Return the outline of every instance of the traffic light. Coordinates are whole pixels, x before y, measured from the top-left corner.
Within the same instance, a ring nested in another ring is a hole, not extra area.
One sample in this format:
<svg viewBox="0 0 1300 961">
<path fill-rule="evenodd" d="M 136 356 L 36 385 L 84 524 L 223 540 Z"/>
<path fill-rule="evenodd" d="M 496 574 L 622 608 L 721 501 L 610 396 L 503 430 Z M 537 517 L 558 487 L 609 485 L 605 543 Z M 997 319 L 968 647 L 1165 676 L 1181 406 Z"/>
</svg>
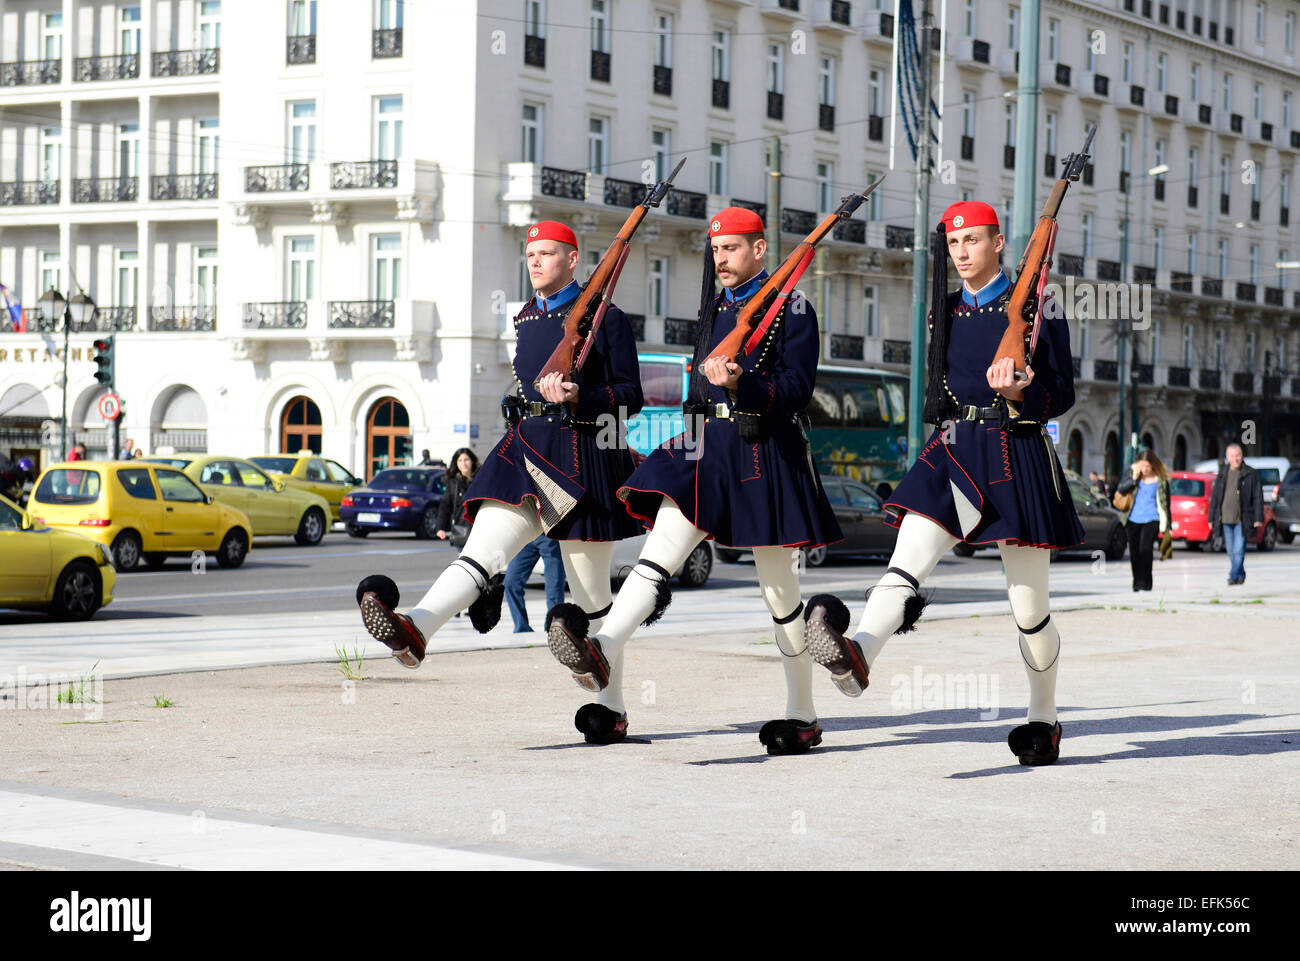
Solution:
<svg viewBox="0 0 1300 961">
<path fill-rule="evenodd" d="M 94 352 L 92 359 L 97 367 L 95 378 L 99 383 L 112 387 L 114 383 L 114 338 L 111 334 L 108 338 L 94 340 L 93 345 Z"/>
</svg>

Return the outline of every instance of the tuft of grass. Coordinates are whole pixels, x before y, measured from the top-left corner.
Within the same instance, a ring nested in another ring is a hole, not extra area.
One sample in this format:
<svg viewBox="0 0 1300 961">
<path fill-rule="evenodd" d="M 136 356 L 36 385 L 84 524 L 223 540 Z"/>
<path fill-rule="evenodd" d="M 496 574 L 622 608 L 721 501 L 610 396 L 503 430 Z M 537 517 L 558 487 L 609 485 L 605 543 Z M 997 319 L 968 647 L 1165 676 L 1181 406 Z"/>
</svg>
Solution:
<svg viewBox="0 0 1300 961">
<path fill-rule="evenodd" d="M 87 686 L 92 682 L 94 672 L 101 661 L 97 660 L 90 670 L 83 675 L 80 681 L 70 685 L 66 688 L 60 688 L 57 695 L 57 702 L 71 704 L 98 703 L 97 699 L 87 691 Z"/>
<path fill-rule="evenodd" d="M 175 701 L 160 695 L 154 695 L 154 708 L 169 708 L 175 706 Z"/>
<path fill-rule="evenodd" d="M 335 649 L 338 660 L 338 670 L 348 680 L 363 680 L 362 668 L 364 656 L 361 648 L 355 646 L 350 655 L 346 648 L 336 645 Z"/>
</svg>

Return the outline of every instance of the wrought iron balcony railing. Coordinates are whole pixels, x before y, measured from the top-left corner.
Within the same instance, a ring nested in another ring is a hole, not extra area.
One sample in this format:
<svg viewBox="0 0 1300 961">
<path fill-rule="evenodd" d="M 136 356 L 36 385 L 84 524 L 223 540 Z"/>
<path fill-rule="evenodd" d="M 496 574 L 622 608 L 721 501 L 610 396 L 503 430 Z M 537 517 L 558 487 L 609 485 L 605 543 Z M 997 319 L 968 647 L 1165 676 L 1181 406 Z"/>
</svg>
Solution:
<svg viewBox="0 0 1300 961">
<path fill-rule="evenodd" d="M 56 204 L 60 203 L 61 185 L 59 180 L 51 181 L 20 181 L 0 183 L 0 207 L 7 206 L 39 204 Z"/>
<path fill-rule="evenodd" d="M 731 198 L 731 205 L 745 209 L 750 210 L 758 214 L 760 218 L 766 222 L 767 214 L 767 205 L 764 203 L 753 202 L 741 199 Z"/>
<path fill-rule="evenodd" d="M 1232 388 L 1235 393 L 1242 394 L 1250 394 L 1254 392 L 1254 387 L 1255 375 L 1250 372 L 1234 372 L 1232 376 Z"/>
<path fill-rule="evenodd" d="M 152 331 L 214 331 L 216 324 L 216 306 L 155 306 L 150 309 L 149 328 Z"/>
<path fill-rule="evenodd" d="M 328 326 L 333 329 L 348 328 L 394 328 L 394 302 L 390 300 L 370 300 L 368 301 L 329 301 L 328 306 Z"/>
<path fill-rule="evenodd" d="M 866 244 L 866 224 L 863 220 L 848 219 L 837 222 L 832 231 L 833 238 L 837 240 L 860 244 Z"/>
<path fill-rule="evenodd" d="M 1085 270 L 1085 258 L 1076 255 L 1064 254 L 1059 254 L 1056 259 L 1056 269 L 1061 275 L 1066 276 L 1083 277 Z"/>
<path fill-rule="evenodd" d="M 290 65 L 305 64 L 311 64 L 316 62 L 316 34 L 305 34 L 303 35 L 293 35 L 286 37 L 286 63 Z"/>
<path fill-rule="evenodd" d="M 255 166 L 245 168 L 245 188 L 247 192 L 252 193 L 295 191 L 307 191 L 310 185 L 310 169 L 308 164 L 291 164 Z"/>
<path fill-rule="evenodd" d="M 844 359 L 863 360 L 865 339 L 861 336 L 842 334 L 832 334 L 831 341 L 831 358 L 836 359 Z"/>
<path fill-rule="evenodd" d="M 611 55 L 607 52 L 596 50 L 592 50 L 590 54 L 590 76 L 592 80 L 609 83 L 611 75 Z"/>
<path fill-rule="evenodd" d="M 819 105 L 819 129 L 826 131 L 833 131 L 835 128 L 835 106 L 823 103 Z"/>
<path fill-rule="evenodd" d="M 1140 384 L 1150 385 L 1154 383 L 1154 365 L 1149 363 L 1139 363 L 1134 371 L 1134 379 Z"/>
<path fill-rule="evenodd" d="M 712 80 L 711 100 L 712 106 L 724 109 L 729 109 L 729 81 L 716 78 Z"/>
<path fill-rule="evenodd" d="M 1139 265 L 1134 265 L 1134 281 L 1141 284 L 1155 284 L 1157 276 L 1157 271 L 1154 267 Z"/>
<path fill-rule="evenodd" d="M 1284 305 L 1285 292 L 1283 288 L 1273 287 L 1264 287 L 1264 303 L 1270 306 L 1283 307 Z"/>
<path fill-rule="evenodd" d="M 885 363 L 902 365 L 911 364 L 911 345 L 910 341 L 892 340 L 882 340 L 882 361 Z"/>
<path fill-rule="evenodd" d="M 1257 299 L 1257 288 L 1255 284 L 1244 282 L 1236 282 L 1236 300 L 1254 303 Z"/>
<path fill-rule="evenodd" d="M 1199 370 L 1198 383 L 1199 388 L 1203 390 L 1217 390 L 1221 389 L 1221 372 L 1216 369 L 1203 369 Z"/>
<path fill-rule="evenodd" d="M 374 188 L 389 188 L 398 186 L 398 160 L 371 160 L 367 161 L 331 163 L 331 189 Z"/>
<path fill-rule="evenodd" d="M 912 249 L 914 242 L 914 229 L 892 225 L 886 225 L 886 249 Z"/>
<path fill-rule="evenodd" d="M 62 61 L 56 59 L 33 61 L 19 61 L 0 64 L 0 87 L 54 84 L 61 82 L 61 73 Z"/>
<path fill-rule="evenodd" d="M 810 211 L 806 211 L 783 207 L 781 215 L 781 228 L 783 232 L 806 235 L 812 232 L 817 226 L 817 219 L 816 214 Z"/>
<path fill-rule="evenodd" d="M 305 329 L 307 318 L 307 303 L 303 301 L 289 301 L 287 302 L 264 302 L 244 303 L 243 308 L 243 328 L 248 329 Z"/>
<path fill-rule="evenodd" d="M 540 188 L 543 195 L 566 199 L 584 200 L 586 195 L 586 185 L 587 173 L 580 171 L 572 171 L 564 169 L 544 166 L 541 170 Z"/>
<path fill-rule="evenodd" d="M 152 56 L 152 76 L 159 77 L 193 76 L 219 73 L 220 63 L 220 48 L 200 49 L 202 50 L 155 52 Z"/>
<path fill-rule="evenodd" d="M 629 208 L 633 208 L 639 205 L 646 197 L 647 189 L 645 185 L 638 181 L 627 181 L 606 176 L 604 183 L 604 191 L 603 202 L 608 205 Z"/>
<path fill-rule="evenodd" d="M 1218 278 L 1202 277 L 1201 286 L 1201 292 L 1202 296 L 1213 297 L 1217 298 L 1222 297 L 1222 280 Z"/>
<path fill-rule="evenodd" d="M 1168 370 L 1168 382 L 1169 386 L 1178 387 L 1190 387 L 1190 368 L 1181 366 L 1171 366 Z"/>
<path fill-rule="evenodd" d="M 525 35 L 524 56 L 525 65 L 544 68 L 546 64 L 546 41 L 544 37 Z"/>
<path fill-rule="evenodd" d="M 782 120 L 784 112 L 784 94 L 769 90 L 767 93 L 767 108 L 766 112 L 769 119 Z"/>
<path fill-rule="evenodd" d="M 666 212 L 670 214 L 698 219 L 703 219 L 707 217 L 707 195 L 697 192 L 673 189 L 669 193 L 665 202 Z"/>
<path fill-rule="evenodd" d="M 653 93 L 666 96 L 672 96 L 672 86 L 673 72 L 671 67 L 655 65 L 653 69 Z"/>
<path fill-rule="evenodd" d="M 394 58 L 401 57 L 403 52 L 403 28 L 393 28 L 391 29 L 376 29 L 372 31 L 372 59 Z"/>
<path fill-rule="evenodd" d="M 688 319 L 667 317 L 664 322 L 664 343 L 685 346 L 694 346 L 698 335 L 698 321 L 694 319 Z"/>
<path fill-rule="evenodd" d="M 74 180 L 73 203 L 133 202 L 137 200 L 139 179 L 135 177 L 116 177 L 114 178 L 94 178 Z"/>
<path fill-rule="evenodd" d="M 1093 364 L 1093 379 L 1099 381 L 1107 381 L 1114 382 L 1118 380 L 1118 362 L 1113 360 L 1096 359 Z"/>
<path fill-rule="evenodd" d="M 646 319 L 645 315 L 639 314 L 626 314 L 627 318 L 632 328 L 635 340 L 639 342 L 644 342 L 646 335 Z"/>
<path fill-rule="evenodd" d="M 1171 271 L 1171 290 L 1184 293 L 1192 293 L 1193 289 L 1193 274 L 1176 271 Z"/>
<path fill-rule="evenodd" d="M 79 326 L 73 324 L 72 330 L 112 332 L 124 332 L 134 330 L 136 323 L 136 306 L 110 306 L 108 307 L 96 307 L 89 322 Z"/>
<path fill-rule="evenodd" d="M 218 175 L 213 173 L 184 175 L 156 175 L 152 176 L 150 198 L 157 201 L 172 200 L 193 200 L 216 199 L 218 195 Z"/>
<path fill-rule="evenodd" d="M 88 82 L 139 78 L 139 54 L 121 54 L 119 55 L 92 57 L 79 57 L 74 60 L 73 80 L 77 82 Z"/>
<path fill-rule="evenodd" d="M 1097 261 L 1097 278 L 1100 280 L 1118 282 L 1122 280 L 1122 266 L 1119 262 L 1099 259 Z"/>
</svg>

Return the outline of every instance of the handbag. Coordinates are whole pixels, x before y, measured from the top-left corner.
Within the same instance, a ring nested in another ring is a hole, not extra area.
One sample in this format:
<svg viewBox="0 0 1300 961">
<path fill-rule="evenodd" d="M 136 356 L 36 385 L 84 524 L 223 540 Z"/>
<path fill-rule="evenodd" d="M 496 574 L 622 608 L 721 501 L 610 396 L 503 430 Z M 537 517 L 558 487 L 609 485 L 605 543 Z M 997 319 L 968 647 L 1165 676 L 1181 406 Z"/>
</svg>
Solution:
<svg viewBox="0 0 1300 961">
<path fill-rule="evenodd" d="M 1132 492 L 1127 493 L 1116 493 L 1112 499 L 1112 506 L 1116 509 L 1122 512 L 1129 512 L 1133 506 L 1134 496 Z"/>
</svg>

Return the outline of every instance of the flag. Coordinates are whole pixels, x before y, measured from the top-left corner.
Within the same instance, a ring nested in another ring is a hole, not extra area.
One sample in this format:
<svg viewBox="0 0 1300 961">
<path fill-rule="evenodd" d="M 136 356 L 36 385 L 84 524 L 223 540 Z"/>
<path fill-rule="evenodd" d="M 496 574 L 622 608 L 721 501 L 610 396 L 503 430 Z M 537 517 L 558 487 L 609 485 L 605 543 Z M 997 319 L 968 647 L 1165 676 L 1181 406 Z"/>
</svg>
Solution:
<svg viewBox="0 0 1300 961">
<path fill-rule="evenodd" d="M 16 299 L 10 300 L 8 288 L 4 285 L 0 283 L 0 296 L 3 297 L 5 308 L 11 318 L 13 329 L 20 332 L 24 330 L 22 308 L 20 303 Z"/>
</svg>

